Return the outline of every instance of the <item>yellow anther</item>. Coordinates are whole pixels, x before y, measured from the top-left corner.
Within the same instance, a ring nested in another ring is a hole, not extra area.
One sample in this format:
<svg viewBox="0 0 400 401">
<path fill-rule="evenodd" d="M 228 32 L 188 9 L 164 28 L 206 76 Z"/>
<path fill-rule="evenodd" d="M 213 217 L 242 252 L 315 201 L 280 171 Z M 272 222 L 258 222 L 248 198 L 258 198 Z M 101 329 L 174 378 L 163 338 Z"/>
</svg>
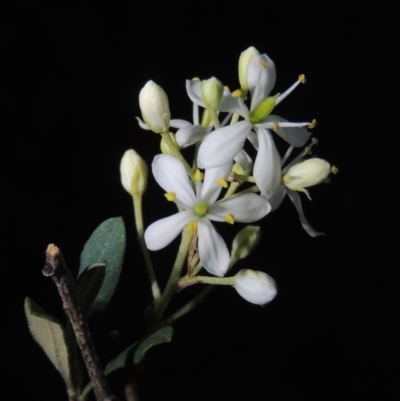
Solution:
<svg viewBox="0 0 400 401">
<path fill-rule="evenodd" d="M 192 221 L 188 223 L 188 228 L 191 233 L 195 233 L 197 229 L 197 225 L 198 226 L 196 221 Z"/>
<path fill-rule="evenodd" d="M 223 88 L 229 91 L 230 91 L 229 86 L 225 85 L 224 87 L 223 85 Z"/>
<path fill-rule="evenodd" d="M 231 214 L 227 214 L 225 217 L 226 222 L 229 224 L 233 225 L 235 222 L 234 216 Z"/>
<path fill-rule="evenodd" d="M 204 176 L 204 174 L 198 169 L 197 169 L 194 175 L 194 180 L 197 181 L 202 181 Z"/>
<path fill-rule="evenodd" d="M 332 165 L 331 170 L 331 171 L 333 174 L 337 174 L 339 171 L 339 169 L 334 165 Z"/>
<path fill-rule="evenodd" d="M 239 89 L 238 89 L 234 91 L 233 90 L 232 95 L 234 97 L 241 97 L 242 95 L 242 91 Z"/>
<path fill-rule="evenodd" d="M 304 74 L 300 74 L 298 78 L 299 82 L 300 80 L 302 84 L 303 82 L 303 84 L 306 83 L 306 78 Z"/>
<path fill-rule="evenodd" d="M 315 146 L 316 145 L 319 143 L 319 139 L 314 137 L 312 137 L 311 140 Z"/>
<path fill-rule="evenodd" d="M 260 64 L 264 70 L 267 66 L 267 64 L 265 60 L 261 60 L 260 63 Z"/>
<path fill-rule="evenodd" d="M 164 195 L 168 201 L 175 201 L 176 197 L 176 196 L 175 192 L 167 192 L 169 193 L 165 193 Z"/>
<path fill-rule="evenodd" d="M 315 127 L 317 123 L 316 119 L 313 119 L 311 123 L 308 127 L 310 129 L 316 128 Z"/>
<path fill-rule="evenodd" d="M 276 122 L 275 121 L 272 125 L 272 128 L 274 132 L 277 132 L 279 129 L 280 128 L 278 123 Z"/>
<path fill-rule="evenodd" d="M 311 147 L 306 146 L 304 152 L 306 153 L 304 154 L 310 155 L 312 154 L 312 150 Z"/>
<path fill-rule="evenodd" d="M 200 81 L 200 78 L 199 77 L 196 77 L 192 78 L 192 81 Z"/>
<path fill-rule="evenodd" d="M 217 182 L 221 187 L 226 188 L 228 187 L 228 183 L 225 179 L 221 178 L 220 177 L 217 181 Z"/>
</svg>

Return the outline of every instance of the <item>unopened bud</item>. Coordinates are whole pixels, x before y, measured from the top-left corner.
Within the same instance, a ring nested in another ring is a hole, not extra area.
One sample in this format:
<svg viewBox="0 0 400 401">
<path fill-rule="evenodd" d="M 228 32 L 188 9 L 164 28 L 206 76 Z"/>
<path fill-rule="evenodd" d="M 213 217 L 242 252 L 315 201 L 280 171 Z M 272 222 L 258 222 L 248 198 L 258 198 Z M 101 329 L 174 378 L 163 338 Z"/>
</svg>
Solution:
<svg viewBox="0 0 400 401">
<path fill-rule="evenodd" d="M 249 65 L 253 58 L 260 55 L 259 51 L 255 48 L 253 47 L 249 47 L 248 49 L 241 53 L 239 60 L 238 72 L 239 76 L 239 80 L 242 91 L 246 92 L 247 93 L 249 89 L 248 85 L 247 74 L 247 70 Z"/>
<path fill-rule="evenodd" d="M 216 110 L 222 98 L 224 89 L 222 84 L 219 80 L 214 77 L 212 77 L 209 79 L 201 82 L 201 95 L 207 109 Z"/>
<path fill-rule="evenodd" d="M 256 107 L 250 114 L 249 118 L 250 122 L 254 124 L 262 122 L 273 110 L 276 104 L 276 96 L 272 96 L 274 97 L 268 97 L 261 101 Z"/>
<path fill-rule="evenodd" d="M 152 131 L 156 133 L 166 132 L 169 128 L 170 116 L 169 104 L 167 95 L 161 87 L 152 81 L 148 81 L 139 93 L 139 103 L 143 119 Z"/>
<path fill-rule="evenodd" d="M 142 196 L 146 189 L 147 185 L 148 172 L 148 168 L 146 162 L 132 149 L 125 152 L 121 160 L 120 166 L 121 182 L 126 191 L 133 196 Z"/>
<path fill-rule="evenodd" d="M 251 303 L 259 305 L 263 305 L 271 301 L 277 295 L 277 288 L 275 280 L 266 273 L 259 271 L 255 271 L 248 269 L 242 269 L 235 275 L 235 283 L 234 285 L 237 292 L 246 300 Z"/>
<path fill-rule="evenodd" d="M 237 259 L 243 259 L 249 255 L 254 249 L 258 243 L 261 237 L 260 227 L 251 225 L 248 225 L 239 232 L 234 239 L 232 245 L 232 256 Z"/>
</svg>

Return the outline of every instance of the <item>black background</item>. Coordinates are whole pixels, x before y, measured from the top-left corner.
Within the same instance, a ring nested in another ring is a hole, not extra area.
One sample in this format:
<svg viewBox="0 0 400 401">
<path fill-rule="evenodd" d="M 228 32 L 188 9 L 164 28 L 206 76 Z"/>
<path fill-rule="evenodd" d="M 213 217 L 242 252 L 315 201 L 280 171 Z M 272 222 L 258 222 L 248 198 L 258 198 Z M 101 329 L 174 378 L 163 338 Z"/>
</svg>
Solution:
<svg viewBox="0 0 400 401">
<path fill-rule="evenodd" d="M 280 105 L 276 113 L 292 121 L 317 118 L 318 124 L 314 132 L 320 140 L 316 153 L 341 169 L 331 184 L 311 188 L 312 203 L 303 197 L 305 212 L 312 225 L 328 235 L 314 239 L 303 232 L 292 204 L 287 199 L 278 211 L 262 220 L 263 241 L 255 253 L 238 267 L 266 271 L 277 280 L 279 291 L 276 300 L 262 308 L 247 303 L 232 290 L 226 287 L 213 292 L 203 305 L 176 323 L 173 342 L 151 350 L 139 377 L 138 393 L 140 400 L 216 400 L 225 399 L 264 400 L 330 399 L 353 400 L 364 399 L 389 400 L 399 397 L 398 294 L 399 278 L 396 260 L 398 241 L 395 231 L 397 215 L 396 125 L 391 123 L 390 107 L 395 101 L 392 75 L 397 69 L 393 9 L 340 6 L 311 7 L 249 1 L 236 5 L 203 3 L 181 6 L 174 3 L 123 3 L 27 1 L 16 3 L 12 13 L 4 14 L 2 42 L 3 65 L 8 69 L 2 78 L 2 143 L 6 189 L 3 194 L 6 241 L 3 246 L 5 300 L 2 308 L 6 378 L 5 388 L 11 390 L 15 399 L 51 400 L 67 398 L 60 377 L 31 338 L 23 312 L 23 298 L 28 295 L 48 311 L 61 318 L 63 312 L 52 281 L 41 275 L 47 243 L 55 243 L 60 246 L 72 271 L 76 273 L 83 244 L 98 225 L 108 217 L 123 216 L 127 228 L 128 246 L 122 282 L 108 310 L 106 324 L 97 339 L 104 361 L 142 335 L 147 324 L 142 312 L 152 300 L 135 237 L 130 196 L 120 186 L 119 163 L 124 151 L 132 147 L 149 162 L 158 151 L 159 137 L 138 127 L 135 117 L 139 115 L 138 92 L 150 78 L 167 90 L 173 118 L 191 119 L 191 106 L 184 89 L 185 78 L 215 76 L 234 89 L 238 86 L 237 61 L 240 53 L 252 44 L 275 61 L 277 72 L 275 92 L 284 90 L 303 72 L 308 80 Z M 165 203 L 161 191 L 151 177 L 145 201 L 146 225 L 162 216 Z M 154 254 L 160 281 L 165 280 L 174 252 L 167 249 Z M 124 377 L 114 374 L 111 385 L 117 393 L 121 390 Z M 119 343 L 110 339 L 110 330 L 119 331 Z M 222 226 L 221 231 L 230 242 L 234 235 Z"/>
</svg>

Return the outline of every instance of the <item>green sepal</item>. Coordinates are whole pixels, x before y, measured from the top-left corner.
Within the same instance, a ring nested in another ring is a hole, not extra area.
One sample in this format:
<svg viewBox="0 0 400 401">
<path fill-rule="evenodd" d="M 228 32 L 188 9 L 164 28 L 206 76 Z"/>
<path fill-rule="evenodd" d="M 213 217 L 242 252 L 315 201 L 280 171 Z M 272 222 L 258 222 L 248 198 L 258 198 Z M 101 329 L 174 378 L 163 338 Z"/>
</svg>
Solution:
<svg viewBox="0 0 400 401">
<path fill-rule="evenodd" d="M 109 219 L 100 224 L 93 233 L 85 245 L 81 255 L 80 265 L 78 277 L 90 266 L 95 264 L 102 263 L 106 264 L 105 275 L 102 286 L 88 312 L 88 317 L 101 314 L 105 309 L 112 297 L 118 283 L 122 267 L 126 244 L 126 236 L 124 223 L 121 217 Z"/>
<path fill-rule="evenodd" d="M 67 346 L 65 331 L 63 326 L 58 320 L 46 312 L 32 300 L 27 297 L 24 303 L 24 307 L 30 332 L 35 341 L 39 344 L 50 360 L 62 377 L 66 385 L 68 393 L 71 395 L 76 393 L 73 383 L 72 376 L 69 350 Z"/>
</svg>

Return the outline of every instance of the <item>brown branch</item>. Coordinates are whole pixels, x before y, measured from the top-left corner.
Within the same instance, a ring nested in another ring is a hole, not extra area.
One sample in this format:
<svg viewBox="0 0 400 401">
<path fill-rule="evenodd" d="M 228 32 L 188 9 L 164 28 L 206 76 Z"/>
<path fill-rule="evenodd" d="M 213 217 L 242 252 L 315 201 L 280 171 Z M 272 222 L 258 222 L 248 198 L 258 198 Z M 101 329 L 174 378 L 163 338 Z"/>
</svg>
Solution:
<svg viewBox="0 0 400 401">
<path fill-rule="evenodd" d="M 42 273 L 47 277 L 51 277 L 55 283 L 63 303 L 63 307 L 69 318 L 85 363 L 94 391 L 97 401 L 117 401 L 117 399 L 112 393 L 107 381 L 91 336 L 88 326 L 78 303 L 74 279 L 66 265 L 64 258 L 59 248 L 51 243 L 46 250 L 46 263 Z"/>
</svg>

